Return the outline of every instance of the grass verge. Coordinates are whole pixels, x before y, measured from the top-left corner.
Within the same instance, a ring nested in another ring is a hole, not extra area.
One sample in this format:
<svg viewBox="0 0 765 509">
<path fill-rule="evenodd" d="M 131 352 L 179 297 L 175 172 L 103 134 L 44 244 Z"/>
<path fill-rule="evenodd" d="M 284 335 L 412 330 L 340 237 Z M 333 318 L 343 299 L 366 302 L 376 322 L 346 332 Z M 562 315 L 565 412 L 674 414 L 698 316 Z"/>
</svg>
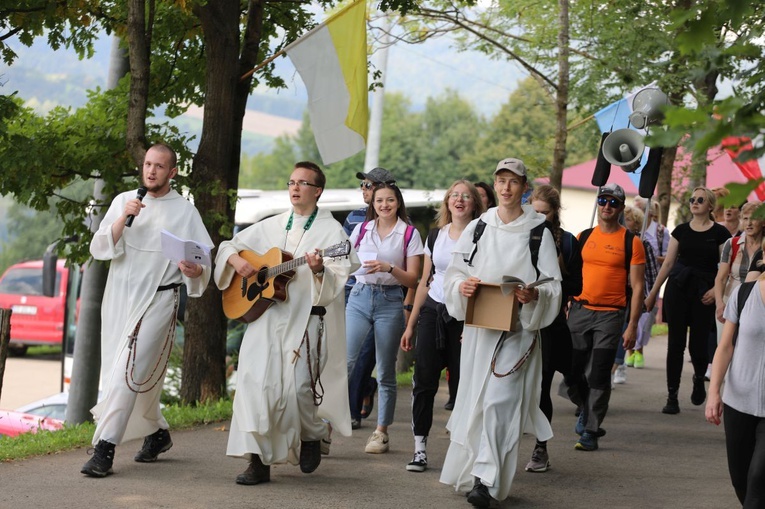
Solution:
<svg viewBox="0 0 765 509">
<path fill-rule="evenodd" d="M 76 426 L 65 426 L 62 430 L 23 434 L 16 437 L 6 437 L 0 438 L 0 462 L 4 462 L 23 459 L 35 456 L 47 455 L 78 448 L 90 446 L 95 427 L 94 423 L 86 423 Z M 163 414 L 167 420 L 172 430 L 189 429 L 196 426 L 230 419 L 232 414 L 232 402 L 229 398 L 203 405 L 193 406 L 187 406 L 174 404 L 166 406 L 163 410 Z"/>
</svg>

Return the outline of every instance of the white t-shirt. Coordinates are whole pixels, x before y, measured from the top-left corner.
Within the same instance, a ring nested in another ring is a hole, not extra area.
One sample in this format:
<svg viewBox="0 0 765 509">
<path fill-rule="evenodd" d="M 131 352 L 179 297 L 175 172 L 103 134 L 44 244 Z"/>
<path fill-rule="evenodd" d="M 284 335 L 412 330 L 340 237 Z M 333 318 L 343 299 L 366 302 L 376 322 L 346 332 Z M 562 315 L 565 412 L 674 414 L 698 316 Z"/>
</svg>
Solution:
<svg viewBox="0 0 765 509">
<path fill-rule="evenodd" d="M 738 337 L 727 375 L 722 398 L 724 403 L 740 412 L 758 417 L 765 417 L 765 304 L 762 300 L 760 289 L 761 282 L 757 281 L 754 286 L 742 309 Z M 737 312 L 738 291 L 732 291 L 724 313 L 725 319 L 734 323 L 739 323 Z"/>
<path fill-rule="evenodd" d="M 435 254 L 431 253 L 427 244 L 424 249 L 425 254 L 431 257 L 431 260 L 435 267 L 435 273 L 429 287 L 428 295 L 437 302 L 444 303 L 444 293 L 443 284 L 446 271 L 452 259 L 452 254 L 457 241 L 451 239 L 449 235 L 451 223 L 443 227 L 438 234 L 434 246 L 434 250 Z M 429 277 L 429 274 L 423 274 L 422 277 Z"/>
<path fill-rule="evenodd" d="M 371 258 L 367 255 L 372 253 L 376 254 L 376 259 L 390 263 L 402 269 L 404 268 L 404 240 L 407 227 L 407 223 L 398 218 L 397 223 L 392 231 L 384 238 L 380 238 L 377 229 L 377 221 L 366 222 L 366 232 L 356 250 L 362 260 Z M 391 274 L 385 273 L 365 274 L 356 275 L 356 281 L 365 284 L 397 285 L 401 283 Z M 415 228 L 406 250 L 406 258 L 424 254 L 422 241 L 419 233 Z M 357 240 L 360 234 L 360 230 L 364 223 L 356 225 L 350 237 L 350 243 L 356 247 Z"/>
</svg>

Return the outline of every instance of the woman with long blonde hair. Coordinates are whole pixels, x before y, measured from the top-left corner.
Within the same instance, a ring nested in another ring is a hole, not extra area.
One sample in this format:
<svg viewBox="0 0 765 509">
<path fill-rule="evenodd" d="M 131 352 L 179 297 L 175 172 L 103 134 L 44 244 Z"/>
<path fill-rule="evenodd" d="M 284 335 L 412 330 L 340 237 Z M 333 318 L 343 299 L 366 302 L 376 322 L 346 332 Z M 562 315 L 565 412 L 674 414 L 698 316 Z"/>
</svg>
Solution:
<svg viewBox="0 0 765 509">
<path fill-rule="evenodd" d="M 418 285 L 412 312 L 401 340 L 401 348 L 406 351 L 415 350 L 415 357 L 412 394 L 412 425 L 415 442 L 414 458 L 406 467 L 408 471 L 421 472 L 427 468 L 426 443 L 432 423 L 434 399 L 438 389 L 441 372 L 444 368 L 448 369 L 450 398 L 456 398 L 460 374 L 461 336 L 464 323 L 449 316 L 445 308 L 443 283 L 446 270 L 452 258 L 453 248 L 466 226 L 484 212 L 483 203 L 475 186 L 467 180 L 457 180 L 450 187 L 445 196 L 436 217 L 437 227 L 430 231 L 425 247 L 423 274 Z M 414 342 L 415 329 L 417 339 L 415 348 Z"/>
<path fill-rule="evenodd" d="M 662 412 L 666 414 L 676 414 L 680 411 L 678 397 L 685 348 L 687 342 L 694 369 L 691 403 L 695 405 L 702 405 L 706 399 L 705 374 L 708 362 L 707 344 L 709 335 L 715 330 L 714 320 L 715 308 L 714 283 L 723 243 L 732 236 L 725 227 L 713 221 L 712 214 L 717 201 L 714 193 L 706 187 L 695 187 L 689 200 L 692 218 L 689 222 L 678 225 L 672 232 L 667 254 L 653 288 L 645 302 L 648 312 L 652 309 L 662 284 L 667 281 L 664 297 L 663 316 L 668 325 L 668 348 L 666 361 L 668 398 Z"/>
</svg>

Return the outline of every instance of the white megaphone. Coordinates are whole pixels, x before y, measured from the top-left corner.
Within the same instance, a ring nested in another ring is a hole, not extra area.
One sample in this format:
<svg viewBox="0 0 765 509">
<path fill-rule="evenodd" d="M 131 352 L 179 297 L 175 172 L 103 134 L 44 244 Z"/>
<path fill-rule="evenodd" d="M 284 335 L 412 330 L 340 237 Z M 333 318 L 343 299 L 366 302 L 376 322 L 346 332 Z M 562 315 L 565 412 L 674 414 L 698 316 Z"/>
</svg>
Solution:
<svg viewBox="0 0 765 509">
<path fill-rule="evenodd" d="M 633 172 L 639 167 L 645 146 L 642 134 L 635 130 L 631 129 L 619 129 L 609 134 L 603 142 L 602 147 L 603 156 L 610 164 L 620 166 L 624 172 Z"/>
<path fill-rule="evenodd" d="M 660 107 L 670 104 L 667 95 L 657 88 L 646 88 L 636 93 L 632 102 L 633 113 L 629 116 L 629 120 L 632 125 L 638 129 L 642 129 L 649 125 L 659 123 L 663 118 L 663 114 Z"/>
</svg>

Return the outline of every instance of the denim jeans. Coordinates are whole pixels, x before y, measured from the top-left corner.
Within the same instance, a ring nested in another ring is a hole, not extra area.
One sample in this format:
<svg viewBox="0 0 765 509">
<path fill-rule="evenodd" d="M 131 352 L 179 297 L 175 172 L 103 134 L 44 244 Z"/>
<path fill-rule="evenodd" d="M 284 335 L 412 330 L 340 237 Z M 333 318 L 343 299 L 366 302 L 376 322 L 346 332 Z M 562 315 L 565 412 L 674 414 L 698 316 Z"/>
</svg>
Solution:
<svg viewBox="0 0 765 509">
<path fill-rule="evenodd" d="M 349 403 L 351 418 L 360 421 L 362 418 L 361 411 L 363 407 L 363 400 L 367 397 L 374 398 L 374 395 L 377 390 L 377 381 L 372 375 L 376 362 L 374 332 L 371 327 L 370 330 L 364 341 L 353 371 L 349 371 L 348 376 Z M 352 287 L 345 286 L 345 303 L 347 307 Z"/>
<path fill-rule="evenodd" d="M 404 327 L 403 301 L 404 297 L 403 290 L 399 285 L 368 285 L 358 282 L 351 291 L 346 311 L 347 356 L 348 372 L 352 374 L 364 341 L 372 328 L 374 331 L 377 373 L 379 392 L 378 426 L 389 426 L 393 421 L 396 398 L 396 360 Z"/>
</svg>

